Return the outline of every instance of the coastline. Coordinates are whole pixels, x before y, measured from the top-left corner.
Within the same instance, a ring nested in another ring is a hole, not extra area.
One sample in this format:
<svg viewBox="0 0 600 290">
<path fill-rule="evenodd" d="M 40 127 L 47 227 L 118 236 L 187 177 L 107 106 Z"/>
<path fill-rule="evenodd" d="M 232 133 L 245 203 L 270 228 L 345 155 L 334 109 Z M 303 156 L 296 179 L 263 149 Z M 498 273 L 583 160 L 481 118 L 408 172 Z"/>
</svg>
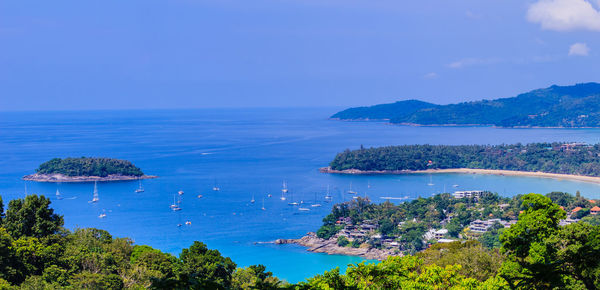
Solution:
<svg viewBox="0 0 600 290">
<path fill-rule="evenodd" d="M 367 259 L 383 261 L 390 256 L 400 256 L 403 254 L 393 252 L 390 250 L 383 250 L 375 248 L 365 248 L 361 247 L 357 248 L 347 247 L 341 247 L 337 245 L 337 241 L 334 237 L 328 240 L 318 238 L 314 232 L 308 232 L 306 235 L 299 239 L 278 239 L 271 243 L 279 245 L 284 244 L 296 244 L 301 246 L 308 247 L 307 251 L 317 253 L 325 253 L 331 255 L 359 256 Z"/>
<path fill-rule="evenodd" d="M 412 170 L 399 170 L 389 171 L 385 170 L 379 171 L 365 171 L 356 169 L 340 170 L 334 170 L 329 167 L 323 167 L 318 170 L 322 173 L 345 174 L 366 174 L 364 175 L 373 174 L 425 174 L 448 173 L 475 174 L 500 175 L 511 176 L 517 176 L 536 177 L 579 181 L 600 184 L 600 177 L 577 175 L 563 174 L 540 172 L 517 171 L 507 170 L 477 169 L 466 168 L 444 169 Z"/>
<path fill-rule="evenodd" d="M 158 176 L 148 175 L 136 176 L 114 175 L 109 175 L 105 177 L 95 176 L 68 176 L 61 174 L 39 174 L 35 174 L 27 175 L 22 177 L 22 180 L 29 181 L 41 182 L 60 183 L 95 182 L 101 182 L 124 181 L 130 181 L 144 179 L 151 179 L 158 178 Z"/>
</svg>

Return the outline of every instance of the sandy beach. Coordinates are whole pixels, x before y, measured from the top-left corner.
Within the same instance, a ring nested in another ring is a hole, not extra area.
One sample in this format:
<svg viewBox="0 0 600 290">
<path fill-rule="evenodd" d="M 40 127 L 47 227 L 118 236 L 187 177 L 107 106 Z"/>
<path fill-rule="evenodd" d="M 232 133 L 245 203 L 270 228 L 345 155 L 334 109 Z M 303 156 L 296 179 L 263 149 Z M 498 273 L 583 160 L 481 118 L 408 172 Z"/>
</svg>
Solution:
<svg viewBox="0 0 600 290">
<path fill-rule="evenodd" d="M 434 169 L 414 171 L 407 170 L 389 171 L 364 171 L 355 169 L 343 170 L 334 170 L 328 167 L 320 168 L 320 172 L 324 173 L 347 174 L 425 174 L 448 173 L 477 174 L 506 175 L 504 176 L 520 176 L 533 177 L 550 178 L 564 180 L 571 180 L 594 183 L 600 184 L 600 177 L 576 175 L 562 174 L 539 172 L 514 171 L 508 170 L 471 169 L 469 168 L 443 169 Z"/>
</svg>

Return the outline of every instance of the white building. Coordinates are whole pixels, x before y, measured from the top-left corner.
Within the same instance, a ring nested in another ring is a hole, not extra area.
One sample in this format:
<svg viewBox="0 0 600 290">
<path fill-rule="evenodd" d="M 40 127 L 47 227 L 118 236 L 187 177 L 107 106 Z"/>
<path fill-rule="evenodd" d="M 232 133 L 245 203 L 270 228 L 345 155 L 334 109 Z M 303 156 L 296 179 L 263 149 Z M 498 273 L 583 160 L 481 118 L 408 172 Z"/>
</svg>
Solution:
<svg viewBox="0 0 600 290">
<path fill-rule="evenodd" d="M 483 191 L 481 190 L 474 190 L 470 191 L 457 191 L 453 193 L 454 198 L 473 198 L 471 197 L 479 198 L 483 193 Z"/>
</svg>

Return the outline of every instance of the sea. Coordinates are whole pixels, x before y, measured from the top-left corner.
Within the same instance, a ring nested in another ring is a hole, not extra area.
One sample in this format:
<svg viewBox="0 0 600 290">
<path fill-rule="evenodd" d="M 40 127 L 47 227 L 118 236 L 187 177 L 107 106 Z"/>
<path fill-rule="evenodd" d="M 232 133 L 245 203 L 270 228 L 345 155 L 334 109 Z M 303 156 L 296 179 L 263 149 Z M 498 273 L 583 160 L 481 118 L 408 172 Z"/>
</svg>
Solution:
<svg viewBox="0 0 600 290">
<path fill-rule="evenodd" d="M 509 129 L 486 127 L 422 127 L 390 125 L 384 122 L 346 122 L 327 119 L 341 108 L 260 108 L 246 109 L 15 112 L 0 112 L 0 193 L 6 205 L 9 200 L 35 193 L 49 197 L 56 212 L 63 215 L 67 229 L 94 227 L 107 230 L 115 237 L 129 237 L 137 244 L 145 244 L 176 255 L 196 241 L 200 241 L 228 256 L 240 267 L 263 263 L 277 277 L 293 283 L 337 267 L 343 272 L 348 265 L 367 261 L 359 257 L 311 253 L 296 245 L 278 245 L 266 243 L 281 238 L 298 238 L 311 231 L 316 231 L 335 203 L 351 200 L 350 188 L 375 202 L 383 202 L 389 197 L 396 203 L 456 190 L 490 190 L 504 196 L 534 192 L 545 193 L 553 191 L 579 192 L 588 198 L 600 198 L 600 184 L 545 178 L 467 174 L 341 175 L 319 173 L 318 169 L 327 165 L 339 151 L 364 147 L 406 144 L 490 144 L 565 141 L 597 143 L 600 137 L 600 129 Z M 158 179 L 142 180 L 143 192 L 135 193 L 139 185 L 137 181 L 98 183 L 99 202 L 91 204 L 94 183 L 39 183 L 22 181 L 21 176 L 33 173 L 40 163 L 56 157 L 77 157 L 81 156 L 108 157 L 130 160 L 147 174 L 158 175 Z M 285 201 L 280 200 L 284 181 L 289 189 Z M 172 211 L 170 207 L 174 202 L 180 206 L 181 211 Z M 301 206 L 290 206 L 289 202 L 299 202 Z M 329 187 L 330 203 L 325 199 Z M 221 191 L 212 191 L 215 184 Z M 62 199 L 55 197 L 58 189 Z"/>
</svg>

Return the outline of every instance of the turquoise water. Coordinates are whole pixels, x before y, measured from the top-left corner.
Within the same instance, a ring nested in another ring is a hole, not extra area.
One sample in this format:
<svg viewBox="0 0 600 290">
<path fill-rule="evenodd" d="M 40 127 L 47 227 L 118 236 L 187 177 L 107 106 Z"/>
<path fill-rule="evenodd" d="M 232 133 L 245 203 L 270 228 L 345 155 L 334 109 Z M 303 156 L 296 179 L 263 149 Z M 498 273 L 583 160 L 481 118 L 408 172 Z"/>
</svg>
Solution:
<svg viewBox="0 0 600 290">
<path fill-rule="evenodd" d="M 295 282 L 332 268 L 363 261 L 359 258 L 308 253 L 304 248 L 292 245 L 253 244 L 283 238 L 295 238 L 316 229 L 332 206 L 322 201 L 329 184 L 335 203 L 350 199 L 346 192 L 351 182 L 353 189 L 379 202 L 383 196 L 413 198 L 456 189 L 451 186 L 457 183 L 462 190 L 476 189 L 491 190 L 507 196 L 519 193 L 580 190 L 584 196 L 599 198 L 600 186 L 596 184 L 541 178 L 459 174 L 380 176 L 347 176 L 322 174 L 316 169 L 326 165 L 339 151 L 349 148 L 403 144 L 489 144 L 550 141 L 578 141 L 596 143 L 600 134 L 598 129 L 499 129 L 483 127 L 416 127 L 394 126 L 381 123 L 332 121 L 325 119 L 337 109 L 290 109 L 214 110 L 51 112 L 0 113 L 0 193 L 5 201 L 24 196 L 25 182 L 20 180 L 21 176 L 31 173 L 42 162 L 54 157 L 79 156 L 104 156 L 131 160 L 148 174 L 160 175 L 158 179 L 144 181 L 145 193 L 134 193 L 138 182 L 99 183 L 100 203 L 89 204 L 94 184 L 69 184 L 27 183 L 28 192 L 47 195 L 53 199 L 53 207 L 64 216 L 67 228 L 96 227 L 108 230 L 114 235 L 131 237 L 137 244 L 146 244 L 176 254 L 197 239 L 231 257 L 239 266 L 262 263 L 279 277 Z M 294 201 L 314 202 L 315 194 L 322 206 L 305 213 L 287 204 L 293 192 Z M 173 212 L 168 208 L 178 190 L 184 190 L 181 203 L 182 211 Z M 282 181 L 287 180 L 290 190 L 287 202 L 279 200 Z M 66 199 L 56 201 L 54 194 L 57 187 Z M 218 192 L 211 191 L 215 180 L 222 189 Z M 101 212 L 106 212 L 106 219 L 97 218 Z M 192 225 L 177 227 L 189 220 Z M 256 204 L 249 203 L 254 194 Z M 263 197 L 266 210 L 261 210 Z M 434 186 L 428 186 L 431 177 Z"/>
</svg>

